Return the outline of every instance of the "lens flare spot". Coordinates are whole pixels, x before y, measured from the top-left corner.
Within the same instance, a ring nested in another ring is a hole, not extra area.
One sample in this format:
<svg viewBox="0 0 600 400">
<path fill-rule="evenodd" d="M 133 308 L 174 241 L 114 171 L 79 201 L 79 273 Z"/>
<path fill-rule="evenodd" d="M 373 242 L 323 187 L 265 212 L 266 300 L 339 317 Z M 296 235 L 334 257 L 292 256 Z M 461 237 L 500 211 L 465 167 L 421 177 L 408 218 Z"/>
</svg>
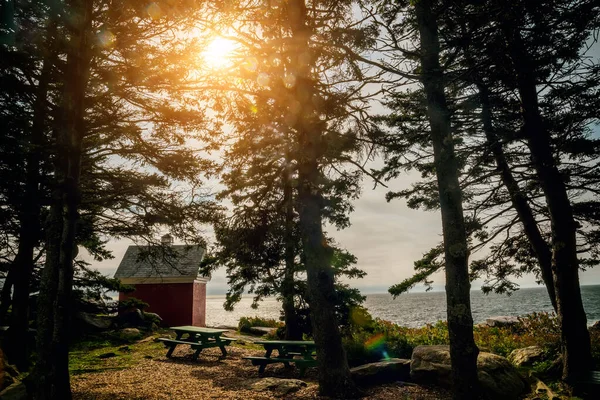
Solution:
<svg viewBox="0 0 600 400">
<path fill-rule="evenodd" d="M 385 339 L 385 335 L 381 333 L 375 335 L 368 339 L 365 343 L 365 347 L 369 350 L 375 350 L 380 348 L 384 346 L 386 341 Z"/>
<path fill-rule="evenodd" d="M 270 64 L 273 66 L 278 67 L 280 64 L 281 66 L 281 59 L 276 55 L 271 55 L 269 59 Z"/>
<path fill-rule="evenodd" d="M 294 74 L 290 73 L 286 73 L 283 79 L 284 86 L 289 89 L 293 88 L 296 84 L 296 77 Z"/>
<path fill-rule="evenodd" d="M 270 78 L 268 74 L 264 72 L 258 74 L 257 81 L 259 85 L 264 86 L 268 86 L 270 82 Z"/>
<path fill-rule="evenodd" d="M 100 46 L 105 47 L 110 47 L 115 44 L 114 43 L 116 38 L 114 34 L 111 32 L 107 30 L 103 30 L 97 34 L 97 39 Z"/>
<path fill-rule="evenodd" d="M 258 66 L 258 60 L 254 57 L 250 57 L 245 60 L 243 64 L 244 69 L 245 69 L 250 72 L 254 72 L 257 70 Z"/>
<path fill-rule="evenodd" d="M 146 11 L 149 17 L 153 19 L 159 19 L 162 15 L 162 11 L 160 7 L 157 3 L 152 3 L 147 7 Z"/>
</svg>

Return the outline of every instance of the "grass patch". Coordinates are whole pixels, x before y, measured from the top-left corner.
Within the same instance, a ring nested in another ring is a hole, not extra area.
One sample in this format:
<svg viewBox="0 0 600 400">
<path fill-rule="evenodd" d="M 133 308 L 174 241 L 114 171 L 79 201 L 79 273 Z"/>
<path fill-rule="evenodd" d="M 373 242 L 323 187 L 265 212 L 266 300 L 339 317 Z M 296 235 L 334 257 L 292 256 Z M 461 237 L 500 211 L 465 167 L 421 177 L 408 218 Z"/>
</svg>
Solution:
<svg viewBox="0 0 600 400">
<path fill-rule="evenodd" d="M 164 356 L 166 351 L 162 343 L 154 342 L 153 338 L 164 336 L 164 333 L 158 332 L 151 335 L 141 341 L 133 342 L 128 342 L 120 338 L 116 335 L 109 333 L 105 335 L 92 337 L 88 337 L 78 342 L 73 345 L 69 355 L 69 371 L 73 375 L 131 368 L 146 358 L 150 357 L 154 358 Z M 114 356 L 103 358 L 101 356 L 110 354 L 114 352 Z"/>
</svg>

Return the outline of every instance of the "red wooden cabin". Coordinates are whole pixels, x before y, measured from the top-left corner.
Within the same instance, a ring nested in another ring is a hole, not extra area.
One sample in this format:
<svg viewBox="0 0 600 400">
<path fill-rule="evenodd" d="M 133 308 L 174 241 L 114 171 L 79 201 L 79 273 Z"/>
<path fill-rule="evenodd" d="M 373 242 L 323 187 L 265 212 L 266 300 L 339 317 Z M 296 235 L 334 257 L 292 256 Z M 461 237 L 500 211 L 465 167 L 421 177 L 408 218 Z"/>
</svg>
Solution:
<svg viewBox="0 0 600 400">
<path fill-rule="evenodd" d="M 199 276 L 199 267 L 206 250 L 199 246 L 173 245 L 173 239 L 169 234 L 162 237 L 162 246 L 129 246 L 114 276 L 120 279 L 122 283 L 136 287 L 133 292 L 119 294 L 120 301 L 133 297 L 150 304 L 146 311 L 156 313 L 162 317 L 164 326 L 192 325 L 201 327 L 205 326 L 206 300 L 206 284 L 209 279 Z"/>
</svg>

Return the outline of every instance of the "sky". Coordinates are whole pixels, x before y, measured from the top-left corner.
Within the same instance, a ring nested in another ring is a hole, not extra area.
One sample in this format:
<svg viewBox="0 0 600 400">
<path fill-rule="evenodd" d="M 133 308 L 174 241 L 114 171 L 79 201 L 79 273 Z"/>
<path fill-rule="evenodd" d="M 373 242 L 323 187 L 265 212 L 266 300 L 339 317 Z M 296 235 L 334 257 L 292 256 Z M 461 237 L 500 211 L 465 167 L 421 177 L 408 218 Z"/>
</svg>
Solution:
<svg viewBox="0 0 600 400">
<path fill-rule="evenodd" d="M 341 247 L 345 248 L 358 258 L 358 266 L 367 272 L 367 277 L 347 282 L 360 289 L 364 293 L 385 293 L 390 286 L 413 275 L 413 262 L 441 241 L 441 217 L 438 211 L 425 211 L 409 209 L 403 199 L 386 202 L 384 193 L 408 188 L 418 178 L 414 175 L 406 174 L 387 184 L 389 188 L 380 187 L 373 189 L 373 182 L 364 178 L 362 196 L 354 202 L 355 210 L 351 216 L 352 226 L 339 232 L 329 227 L 328 232 Z M 112 276 L 128 246 L 134 243 L 126 240 L 118 240 L 107 243 L 107 248 L 113 252 L 115 259 L 98 262 L 83 254 L 83 258 L 96 268 L 106 275 Z M 207 287 L 207 294 L 212 295 L 223 294 L 227 291 L 226 272 L 222 269 L 215 272 Z M 600 267 L 580 273 L 580 284 L 600 284 Z M 526 275 L 514 281 L 524 287 L 537 286 L 533 275 Z M 433 276 L 434 290 L 443 290 L 444 284 L 443 271 Z M 592 46 L 588 55 L 595 59 L 600 58 L 600 44 L 596 42 Z M 482 282 L 476 281 L 472 283 L 472 289 L 478 289 Z M 375 106 L 374 114 L 384 110 Z M 425 287 L 419 286 L 414 291 L 422 291 Z M 600 130 L 597 126 L 594 132 L 600 135 Z"/>
<path fill-rule="evenodd" d="M 441 240 L 441 218 L 439 212 L 430 212 L 409 209 L 404 200 L 395 200 L 389 203 L 385 199 L 385 193 L 390 190 L 396 190 L 409 187 L 414 177 L 407 174 L 388 184 L 388 188 L 380 187 L 373 190 L 373 183 L 367 180 L 363 181 L 363 192 L 361 198 L 354 202 L 355 210 L 351 216 L 352 226 L 342 231 L 337 231 L 330 228 L 328 232 L 340 246 L 345 248 L 358 257 L 358 266 L 368 273 L 365 278 L 346 281 L 359 289 L 365 294 L 372 293 L 385 293 L 390 286 L 411 276 L 413 272 L 413 262 L 418 259 Z M 105 275 L 113 275 L 127 248 L 132 242 L 125 240 L 110 241 L 107 246 L 113 253 L 114 259 L 96 263 L 84 254 L 84 258 Z M 215 272 L 207 286 L 207 294 L 212 295 L 224 294 L 227 289 L 225 271 L 222 269 Z M 581 284 L 600 284 L 600 269 L 583 272 L 580 276 Z M 524 287 L 536 286 L 534 276 L 525 276 L 515 281 Z M 434 275 L 434 290 L 443 290 L 444 282 L 443 271 Z M 475 290 L 481 285 L 481 281 L 475 281 L 472 286 Z M 415 291 L 424 290 L 423 286 L 415 288 Z"/>
</svg>

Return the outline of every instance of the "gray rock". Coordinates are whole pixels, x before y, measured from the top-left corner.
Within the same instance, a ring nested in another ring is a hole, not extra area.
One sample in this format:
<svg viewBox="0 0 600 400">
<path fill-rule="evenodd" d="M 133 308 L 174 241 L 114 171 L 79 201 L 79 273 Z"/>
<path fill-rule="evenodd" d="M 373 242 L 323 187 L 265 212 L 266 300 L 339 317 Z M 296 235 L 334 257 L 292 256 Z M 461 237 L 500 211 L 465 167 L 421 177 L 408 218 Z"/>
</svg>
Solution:
<svg viewBox="0 0 600 400">
<path fill-rule="evenodd" d="M 250 385 L 250 389 L 257 391 L 271 391 L 281 395 L 286 395 L 295 392 L 299 390 L 303 387 L 307 386 L 306 382 L 296 379 L 285 379 L 269 377 L 260 379 Z"/>
<path fill-rule="evenodd" d="M 451 386 L 451 365 L 450 360 L 449 347 L 444 345 L 437 346 L 417 346 L 413 351 L 411 361 L 410 375 L 412 380 L 416 382 L 426 382 L 435 383 L 447 387 Z"/>
<path fill-rule="evenodd" d="M 118 321 L 119 325 L 126 327 L 144 327 L 150 324 L 145 320 L 143 314 L 141 310 L 136 308 L 126 310 L 121 311 L 118 317 Z"/>
<path fill-rule="evenodd" d="M 226 325 L 219 325 L 214 328 L 219 329 L 224 329 L 233 331 L 237 331 L 238 328 L 236 326 Z"/>
<path fill-rule="evenodd" d="M 486 318 L 486 325 L 493 327 L 513 327 L 520 324 L 519 318 L 514 316 L 495 316 L 497 317 Z"/>
<path fill-rule="evenodd" d="M 140 337 L 141 337 L 141 333 L 139 329 L 135 328 L 125 328 L 119 331 L 119 336 L 124 339 L 129 340 L 134 340 Z"/>
<path fill-rule="evenodd" d="M 260 327 L 256 326 L 258 327 L 252 327 L 248 328 L 248 330 L 249 332 L 254 334 L 263 335 L 270 334 L 276 331 L 277 328 L 267 327 Z"/>
<path fill-rule="evenodd" d="M 101 317 L 91 314 L 83 312 L 78 312 L 76 315 L 76 319 L 80 322 L 83 327 L 92 330 L 108 330 L 111 326 L 113 322 L 112 317 Z"/>
<path fill-rule="evenodd" d="M 143 314 L 144 320 L 149 321 L 151 321 L 157 324 L 158 324 L 163 321 L 162 317 L 160 317 L 160 315 L 156 313 L 150 312 L 143 312 Z"/>
<path fill-rule="evenodd" d="M 480 353 L 477 363 L 478 367 L 478 375 L 481 386 L 490 399 L 514 399 L 521 398 L 522 393 L 528 388 L 523 378 L 512 364 L 506 358 L 490 353 Z"/>
<path fill-rule="evenodd" d="M 518 367 L 523 366 L 531 366 L 536 362 L 543 361 L 545 355 L 544 351 L 541 347 L 537 346 L 530 346 L 525 348 L 515 349 L 509 354 L 508 359 L 511 363 Z"/>
<path fill-rule="evenodd" d="M 16 382 L 6 388 L 0 392 L 0 400 L 23 400 L 27 399 L 27 393 L 26 386 L 21 382 Z"/>
<path fill-rule="evenodd" d="M 411 360 L 401 359 L 388 359 L 355 367 L 350 370 L 353 380 L 360 385 L 367 385 L 379 383 L 389 383 L 399 381 L 405 381 L 410 380 L 410 366 Z"/>
<path fill-rule="evenodd" d="M 485 395 L 492 400 L 511 399 L 518 399 L 526 388 L 523 378 L 516 369 L 506 358 L 489 353 L 481 352 L 477 360 L 478 374 L 479 380 Z M 419 346 L 414 349 L 411 361 L 411 369 L 410 376 L 416 383 L 432 383 L 447 387 L 452 386 L 449 346 Z"/>
</svg>

